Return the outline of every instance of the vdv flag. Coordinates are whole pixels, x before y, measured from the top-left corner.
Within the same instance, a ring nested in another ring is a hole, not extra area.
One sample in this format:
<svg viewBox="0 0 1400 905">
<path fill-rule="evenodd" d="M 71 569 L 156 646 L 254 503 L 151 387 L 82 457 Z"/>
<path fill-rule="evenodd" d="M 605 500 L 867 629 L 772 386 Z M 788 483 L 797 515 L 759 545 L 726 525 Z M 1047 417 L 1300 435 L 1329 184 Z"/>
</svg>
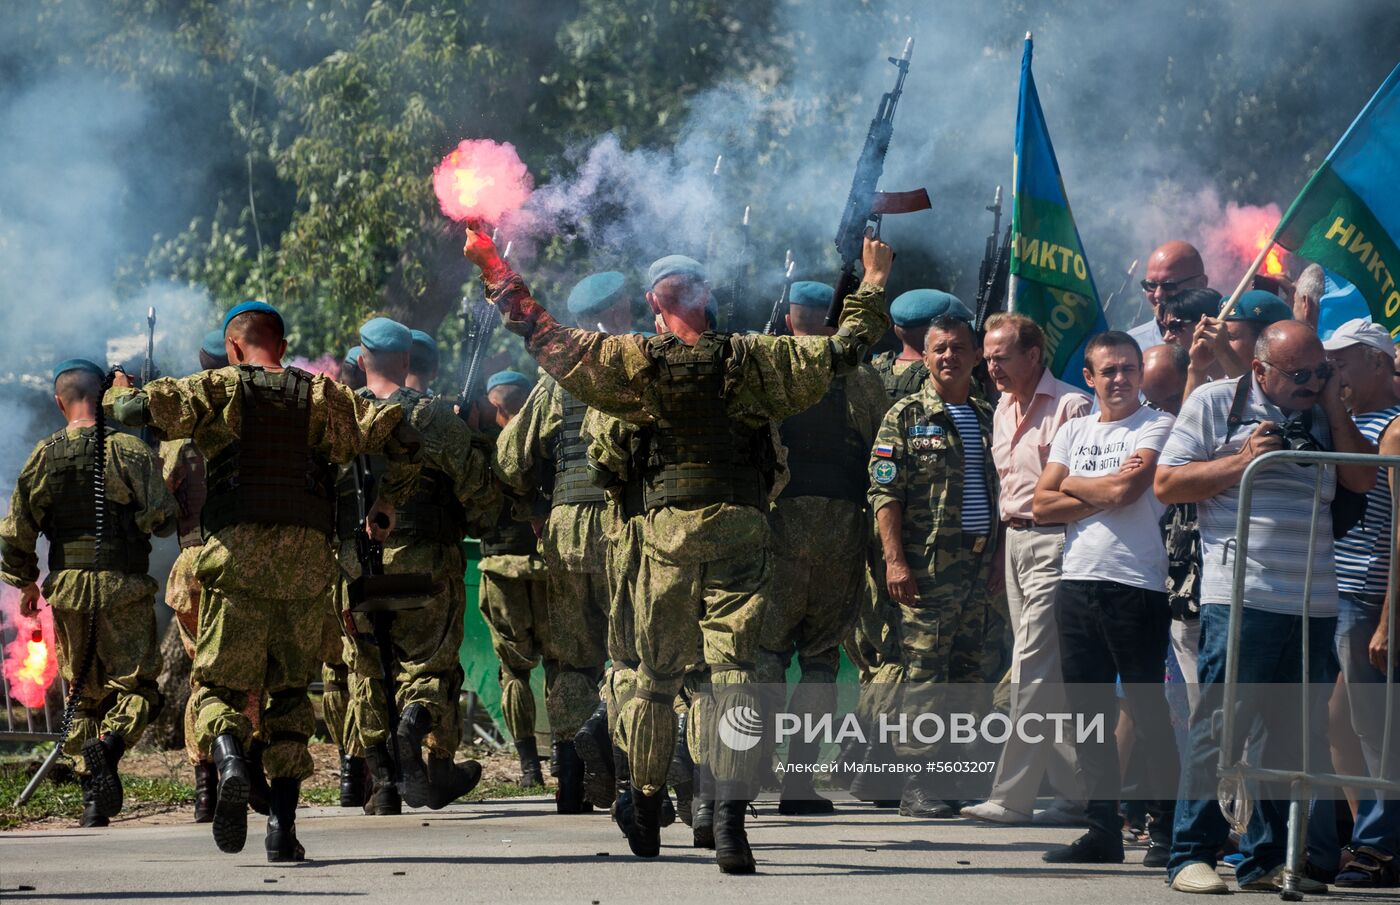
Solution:
<svg viewBox="0 0 1400 905">
<path fill-rule="evenodd" d="M 1400 65 L 1396 66 L 1360 113 L 1284 215 L 1274 236 L 1278 244 L 1349 281 L 1367 302 L 1374 321 L 1381 324 L 1395 337 L 1400 331 L 1400 211 Z"/>
<path fill-rule="evenodd" d="M 1012 253 L 1009 266 L 1013 290 L 1011 310 L 1029 316 L 1043 328 L 1047 339 L 1046 364 L 1058 378 L 1082 386 L 1083 346 L 1092 335 L 1107 329 L 1099 297 L 1066 195 L 1058 163 L 1049 136 L 1032 73 L 1032 41 L 1029 33 L 1024 44 L 1015 143 L 1012 209 Z"/>
</svg>

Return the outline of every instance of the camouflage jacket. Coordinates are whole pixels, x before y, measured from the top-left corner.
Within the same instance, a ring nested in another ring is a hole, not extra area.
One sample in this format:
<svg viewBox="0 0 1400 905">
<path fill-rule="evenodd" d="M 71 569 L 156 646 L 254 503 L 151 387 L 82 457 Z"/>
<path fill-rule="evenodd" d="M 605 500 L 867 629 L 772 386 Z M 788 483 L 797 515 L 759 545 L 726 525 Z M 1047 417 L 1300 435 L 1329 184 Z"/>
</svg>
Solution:
<svg viewBox="0 0 1400 905">
<path fill-rule="evenodd" d="M 931 380 L 916 393 L 897 402 L 884 416 L 870 460 L 870 507 L 874 513 L 893 502 L 903 504 L 903 540 L 906 550 L 923 552 L 951 533 L 960 537 L 964 455 L 961 436 Z M 981 424 L 984 476 L 992 513 L 997 511 L 998 478 L 990 450 L 992 407 L 975 395 L 968 398 Z"/>
<path fill-rule="evenodd" d="M 891 403 L 917 391 L 928 381 L 928 369 L 922 361 L 898 361 L 898 352 L 888 351 L 872 357 L 870 365 L 881 381 L 888 398 Z"/>
<path fill-rule="evenodd" d="M 136 504 L 135 522 L 139 531 L 165 537 L 174 530 L 177 506 L 161 475 L 160 463 L 144 443 L 129 434 L 115 433 L 107 439 L 106 490 L 108 499 L 119 505 Z M 38 537 L 52 501 L 46 479 L 48 468 L 45 459 L 47 440 L 36 445 L 20 472 L 12 496 L 9 513 L 0 524 L 0 579 L 18 588 L 38 580 L 40 572 L 36 552 Z M 66 430 L 70 437 L 94 431 L 93 427 L 71 428 Z M 44 585 L 48 589 L 56 580 L 51 574 Z"/>
</svg>

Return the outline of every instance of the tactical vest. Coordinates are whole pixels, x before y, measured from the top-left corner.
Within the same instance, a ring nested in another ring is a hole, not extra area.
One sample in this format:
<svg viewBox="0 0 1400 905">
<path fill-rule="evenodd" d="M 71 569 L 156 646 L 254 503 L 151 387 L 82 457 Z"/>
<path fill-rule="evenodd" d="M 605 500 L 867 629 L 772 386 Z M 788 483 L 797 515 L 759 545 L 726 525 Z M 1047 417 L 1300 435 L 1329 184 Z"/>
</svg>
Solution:
<svg viewBox="0 0 1400 905">
<path fill-rule="evenodd" d="M 553 451 L 555 468 L 552 492 L 552 505 L 570 504 L 603 503 L 607 494 L 591 480 L 587 456 L 587 447 L 581 430 L 588 407 L 566 391 L 561 391 L 563 406 L 562 425 L 556 437 Z"/>
<path fill-rule="evenodd" d="M 816 405 L 784 421 L 780 428 L 781 437 L 788 450 L 789 481 L 780 496 L 784 498 L 810 496 L 864 503 L 868 483 L 867 470 L 868 451 L 857 432 L 849 425 L 846 380 L 839 377 L 833 380 L 826 394 Z"/>
<path fill-rule="evenodd" d="M 45 440 L 45 482 L 49 488 L 51 501 L 40 527 L 49 542 L 48 566 L 50 573 L 66 569 L 107 570 L 143 575 L 149 569 L 150 540 L 136 525 L 137 506 L 133 503 L 117 504 L 108 499 L 103 500 L 100 554 L 97 548 L 98 505 L 93 482 L 98 457 L 96 428 L 82 428 L 75 438 L 62 431 Z M 109 429 L 105 435 L 109 438 L 117 432 Z M 110 443 L 106 451 L 110 457 Z"/>
<path fill-rule="evenodd" d="M 728 336 L 706 331 L 692 348 L 668 334 L 648 339 L 647 349 L 658 370 L 656 393 L 660 409 L 655 423 L 641 434 L 644 439 L 643 504 L 647 511 L 667 506 L 690 508 L 722 503 L 765 508 L 774 465 L 771 437 L 768 427 L 751 428 L 732 418 L 727 411 L 725 395 L 725 369 L 731 350 Z"/>
<path fill-rule="evenodd" d="M 396 544 L 410 541 L 458 544 L 466 534 L 466 512 L 458 499 L 450 476 L 425 464 L 421 469 L 413 495 L 397 506 L 393 537 Z M 353 467 L 342 468 L 337 484 L 337 535 L 342 542 L 351 539 L 360 523 L 360 504 Z M 436 405 L 427 395 L 407 387 L 401 387 L 384 400 L 379 400 L 367 389 L 358 390 L 357 394 L 376 405 L 400 404 L 404 411 L 404 420 L 410 422 L 417 418 L 419 407 Z M 369 467 L 369 485 L 364 489 L 368 496 L 364 501 L 365 506 L 372 505 L 388 466 L 388 460 L 380 455 L 365 456 Z M 432 417 L 442 417 L 442 412 L 433 412 Z"/>
<path fill-rule="evenodd" d="M 897 357 L 895 353 L 891 352 L 874 357 L 870 363 L 879 375 L 887 393 L 892 401 L 897 401 L 918 391 L 928 379 L 929 373 L 926 365 L 921 361 L 911 362 L 902 372 L 895 374 L 894 367 Z"/>
<path fill-rule="evenodd" d="M 238 367 L 241 414 L 240 436 L 211 459 L 207 471 L 208 496 L 201 516 L 206 534 L 212 534 L 230 525 L 245 524 L 304 526 L 331 535 L 335 526 L 335 469 L 309 446 L 308 439 L 312 375 L 292 367 L 278 373 L 247 365 Z"/>
<path fill-rule="evenodd" d="M 512 514 L 512 506 L 508 503 L 502 506 L 495 525 L 480 538 L 481 556 L 506 555 L 535 555 L 538 550 L 538 541 L 534 531 L 529 523 L 515 520 Z"/>
<path fill-rule="evenodd" d="M 201 524 L 201 514 L 207 498 L 207 472 L 205 459 L 192 443 L 184 443 L 179 454 L 179 463 L 184 469 L 184 478 L 176 494 L 178 506 L 177 525 L 179 547 L 184 548 L 203 545 L 204 539 Z"/>
</svg>

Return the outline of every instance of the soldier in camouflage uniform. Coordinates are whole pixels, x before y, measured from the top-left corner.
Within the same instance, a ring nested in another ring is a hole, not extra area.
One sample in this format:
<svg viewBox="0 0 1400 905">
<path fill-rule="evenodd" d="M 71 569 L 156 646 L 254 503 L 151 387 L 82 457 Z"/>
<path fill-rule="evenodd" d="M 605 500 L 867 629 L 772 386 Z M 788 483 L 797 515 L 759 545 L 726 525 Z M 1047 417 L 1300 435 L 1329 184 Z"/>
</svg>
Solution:
<svg viewBox="0 0 1400 905">
<path fill-rule="evenodd" d="M 267 695 L 260 728 L 269 740 L 263 763 L 271 783 L 266 851 L 270 862 L 304 859 L 293 825 L 300 784 L 313 770 L 307 743 L 315 723 L 306 687 L 315 667 L 324 616 L 338 572 L 332 542 L 334 527 L 334 469 L 359 454 L 383 452 L 396 461 L 386 472 L 369 524 L 376 535 L 385 535 L 373 517 L 392 516 L 393 505 L 408 497 L 418 474 L 408 459 L 414 440 L 398 405 L 376 406 L 336 382 L 279 364 L 286 349 L 282 317 L 266 303 L 248 301 L 232 308 L 224 320 L 225 344 L 232 366 L 176 380 L 161 377 L 138 391 L 120 374 L 104 400 L 113 418 L 132 426 L 149 425 L 157 439 L 191 438 L 207 462 L 208 494 L 202 516 L 206 539 L 194 567 L 201 586 L 199 634 L 192 676 L 198 682 L 196 732 L 201 752 L 209 751 L 219 773 L 219 790 L 211 829 L 221 851 L 239 852 L 245 843 L 249 776 L 243 753 L 251 740 L 252 724 L 243 712 L 250 689 L 261 689 Z"/>
<path fill-rule="evenodd" d="M 968 320 L 948 313 L 930 323 L 925 358 L 931 376 L 922 390 L 897 402 L 884 416 L 870 461 L 870 506 L 874 510 L 885 559 L 887 590 L 900 611 L 899 633 L 901 660 L 895 707 L 911 721 L 920 713 L 938 711 L 939 688 L 947 683 L 985 683 L 983 659 L 991 600 L 988 590 L 995 544 L 997 476 L 990 453 L 991 407 L 971 393 L 971 376 L 980 353 Z M 928 772 L 912 773 L 900 800 L 900 814 L 915 817 L 952 817 L 953 809 L 933 795 Z M 928 759 L 937 749 L 909 737 L 895 740 L 895 753 L 906 759 Z"/>
<path fill-rule="evenodd" d="M 364 745 L 375 788 L 375 814 L 397 811 L 388 790 L 395 770 L 389 752 L 389 733 L 396 733 L 402 779 L 398 793 L 409 806 L 439 809 L 470 791 L 480 779 L 481 767 L 475 761 L 453 764 L 462 735 L 458 707 L 462 678 L 459 656 L 465 619 L 465 566 L 460 543 L 470 527 L 480 525 L 483 508 L 493 514 L 498 504 L 488 458 L 446 400 L 432 399 L 402 384 L 409 370 L 412 341 L 408 327 L 380 316 L 361 326 L 361 362 L 368 384 L 358 395 L 378 405 L 400 405 L 418 436 L 420 473 L 413 495 L 399 504 L 392 540 L 384 546 L 384 573 L 427 573 L 438 590 L 421 606 L 396 612 L 389 629 L 395 663 L 399 725 L 388 726 L 381 659 L 367 614 L 344 612 L 355 625 L 351 659 L 351 708 Z M 339 484 L 342 502 L 360 493 L 354 469 L 345 468 Z M 382 456 L 367 456 L 369 484 L 377 485 L 388 464 Z M 352 547 L 342 546 L 341 561 L 352 580 L 360 571 Z M 341 512 L 352 512 L 351 521 L 358 522 L 358 509 L 343 504 Z M 426 768 L 421 755 L 425 742 L 429 752 Z"/>
<path fill-rule="evenodd" d="M 710 297 L 699 262 L 677 255 L 659 260 L 650 267 L 648 299 L 664 332 L 654 337 L 608 335 L 562 327 L 534 300 L 485 235 L 469 230 L 466 254 L 481 267 L 490 297 L 502 309 L 505 326 L 525 338 L 528 350 L 570 393 L 602 411 L 645 426 L 643 554 L 639 568 L 636 625 L 640 661 L 637 690 L 622 715 L 629 747 L 635 812 L 628 844 L 639 857 L 658 856 L 661 798 L 673 753 L 676 727 L 673 703 L 696 642 L 702 643 L 714 690 L 713 713 L 759 711 L 760 703 L 747 684 L 754 681 L 763 611 L 771 595 L 766 509 L 778 458 L 771 421 L 792 416 L 821 399 L 836 371 L 854 369 L 864 351 L 888 326 L 882 290 L 891 253 L 882 242 L 866 240 L 866 282 L 847 301 L 840 332 L 832 338 L 717 334 L 710 329 L 706 309 Z M 717 863 L 727 873 L 752 873 L 756 868 L 742 824 L 762 751 L 716 748 L 713 769 L 722 786 L 716 794 L 715 834 Z"/>
<path fill-rule="evenodd" d="M 871 530 L 865 598 L 860 602 L 855 626 L 844 647 L 859 672 L 860 686 L 857 714 L 869 738 L 874 738 L 879 713 L 892 710 L 900 672 L 899 609 L 889 598 L 884 577 L 884 561 L 877 532 Z M 927 381 L 929 372 L 923 357 L 927 328 L 934 318 L 950 312 L 971 320 L 971 312 L 952 294 L 932 289 L 913 289 L 892 300 L 889 313 L 902 349 L 874 356 L 870 364 L 882 381 L 888 400 L 884 408 L 920 390 Z M 874 771 L 857 774 L 850 790 L 855 798 L 874 801 L 880 807 L 896 807 L 899 795 L 898 779 Z M 892 759 L 888 747 L 876 741 L 844 754 L 851 763 L 883 764 Z"/>
<path fill-rule="evenodd" d="M 198 629 L 199 582 L 194 573 L 194 563 L 204 539 L 200 524 L 200 516 L 206 495 L 205 460 L 188 440 L 161 442 L 159 449 L 163 478 L 178 504 L 177 534 L 180 551 L 171 568 L 167 582 L 165 601 L 173 612 L 185 654 L 193 659 Z M 193 693 L 187 703 L 184 716 L 186 754 L 194 768 L 195 782 L 194 822 L 206 823 L 212 820 L 216 778 L 212 763 L 200 754 L 195 738 L 194 720 L 195 714 Z M 222 330 L 214 330 L 204 337 L 199 354 L 201 371 L 227 366 Z M 253 690 L 250 694 L 249 718 L 256 718 L 261 691 Z"/>
<path fill-rule="evenodd" d="M 156 682 L 159 666 L 154 614 L 155 581 L 147 574 L 151 534 L 168 535 L 175 527 L 176 508 L 151 451 L 137 438 L 105 428 L 102 451 L 97 448 L 103 369 L 88 360 L 68 359 L 53 369 L 55 401 L 68 424 L 37 444 L 18 476 L 7 517 L 0 523 L 0 579 L 21 590 L 21 614 L 35 617 L 41 594 L 36 546 L 41 532 L 49 542 L 48 569 L 41 595 L 52 604 L 61 672 L 71 687 L 81 673 L 82 687 L 64 749 L 70 756 L 81 753 L 78 771 L 85 795 L 81 826 L 103 826 L 121 810 L 124 797 L 117 766 L 126 749 L 136 742 L 161 704 Z M 95 480 L 100 464 L 103 481 Z"/>
<path fill-rule="evenodd" d="M 788 451 L 789 480 L 769 515 L 775 553 L 774 598 L 764 617 L 759 681 L 781 690 L 791 658 L 796 654 L 802 671 L 801 684 L 794 690 L 791 712 L 816 716 L 835 713 L 835 681 L 840 659 L 840 645 L 852 627 L 865 584 L 869 518 L 866 508 L 866 464 L 880 421 L 889 403 L 879 378 L 871 368 L 864 365 L 852 373 L 834 378 L 825 396 L 816 405 L 784 421 L 779 432 Z M 826 284 L 802 280 L 791 285 L 788 329 L 793 336 L 825 336 L 835 332 L 824 323 L 834 289 Z M 831 813 L 832 803 L 815 792 L 810 771 L 790 769 L 783 776 L 779 813 L 786 815 Z M 820 743 L 807 741 L 799 734 L 788 738 L 788 768 L 814 763 Z"/>
<path fill-rule="evenodd" d="M 557 667 L 548 644 L 547 584 L 545 562 L 539 554 L 539 540 L 531 521 L 531 502 L 512 496 L 500 509 L 496 522 L 481 537 L 479 608 L 491 634 L 493 648 L 499 661 L 503 719 L 516 747 L 521 767 L 521 787 L 530 788 L 544 785 L 535 732 L 536 703 L 529 679 L 534 668 L 544 663 L 546 689 L 554 685 Z M 487 404 L 496 432 L 505 429 L 521 410 L 532 387 L 529 377 L 509 369 L 492 375 L 487 380 Z"/>
<path fill-rule="evenodd" d="M 584 767 L 575 737 L 599 707 L 599 687 L 607 657 L 608 591 L 606 578 L 605 493 L 591 480 L 582 428 L 588 407 L 546 375 L 532 390 L 521 411 L 496 441 L 496 471 L 519 497 L 530 498 L 540 490 L 540 469 L 550 472 L 549 513 L 541 539 L 541 551 L 547 567 L 548 636 L 557 668 L 546 695 L 558 786 L 556 801 L 559 813 L 579 813 L 583 808 L 585 794 Z M 578 323 L 600 323 L 600 319 L 618 320 L 610 309 L 620 309 L 625 333 L 629 308 L 621 272 L 592 274 L 574 287 L 568 298 L 568 310 Z M 612 803 L 613 772 L 604 711 L 600 740 L 596 718 L 592 730 L 580 739 L 591 761 L 589 802 L 605 807 Z"/>
</svg>

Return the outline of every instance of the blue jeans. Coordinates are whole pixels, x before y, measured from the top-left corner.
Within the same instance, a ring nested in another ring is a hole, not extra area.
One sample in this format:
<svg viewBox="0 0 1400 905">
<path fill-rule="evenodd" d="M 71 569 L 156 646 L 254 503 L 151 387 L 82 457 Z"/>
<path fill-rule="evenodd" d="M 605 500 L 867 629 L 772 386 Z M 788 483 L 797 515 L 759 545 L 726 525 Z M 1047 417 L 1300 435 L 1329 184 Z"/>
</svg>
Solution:
<svg viewBox="0 0 1400 905">
<path fill-rule="evenodd" d="M 1222 707 L 1230 607 L 1210 604 L 1202 606 L 1199 677 L 1202 701 L 1189 732 L 1190 745 L 1183 764 L 1168 874 L 1171 879 L 1190 862 L 1203 862 L 1215 866 L 1218 853 L 1228 839 L 1229 828 L 1216 800 L 1199 796 L 1203 779 L 1216 777 L 1220 747 L 1211 734 L 1212 715 Z M 1303 681 L 1302 642 L 1304 627 L 1302 617 L 1243 609 L 1238 660 L 1239 683 L 1298 684 Z M 1245 857 L 1235 872 L 1241 886 L 1279 867 L 1285 860 L 1288 801 L 1262 796 L 1255 803 L 1254 813 L 1240 850 Z M 1264 749 L 1274 749 L 1264 756 L 1279 766 L 1298 766 L 1299 760 L 1292 756 L 1300 730 L 1296 716 L 1286 725 L 1275 725 L 1277 709 L 1260 708 L 1264 716 Z M 1307 627 L 1311 649 L 1308 682 L 1322 683 L 1328 678 L 1328 657 L 1338 621 L 1333 617 L 1313 617 Z M 1313 710 L 1314 719 L 1325 719 L 1325 711 Z"/>
<path fill-rule="evenodd" d="M 1372 776 L 1380 774 L 1384 724 L 1384 691 L 1385 674 L 1371 664 L 1368 651 L 1369 642 L 1379 623 L 1381 604 L 1342 592 L 1339 601 L 1339 621 L 1336 639 L 1336 653 L 1348 688 L 1352 725 L 1359 739 L 1368 770 Z M 1352 846 L 1369 846 L 1392 855 L 1400 848 L 1400 801 L 1393 796 L 1359 789 L 1358 811 L 1351 839 Z M 1324 818 L 1309 827 L 1310 859 L 1316 847 L 1319 866 L 1334 870 L 1340 847 L 1335 832 L 1335 822 Z M 1400 752 L 1400 740 L 1392 736 L 1391 752 Z M 1393 754 L 1388 776 L 1400 775 L 1393 761 L 1397 754 Z"/>
</svg>

